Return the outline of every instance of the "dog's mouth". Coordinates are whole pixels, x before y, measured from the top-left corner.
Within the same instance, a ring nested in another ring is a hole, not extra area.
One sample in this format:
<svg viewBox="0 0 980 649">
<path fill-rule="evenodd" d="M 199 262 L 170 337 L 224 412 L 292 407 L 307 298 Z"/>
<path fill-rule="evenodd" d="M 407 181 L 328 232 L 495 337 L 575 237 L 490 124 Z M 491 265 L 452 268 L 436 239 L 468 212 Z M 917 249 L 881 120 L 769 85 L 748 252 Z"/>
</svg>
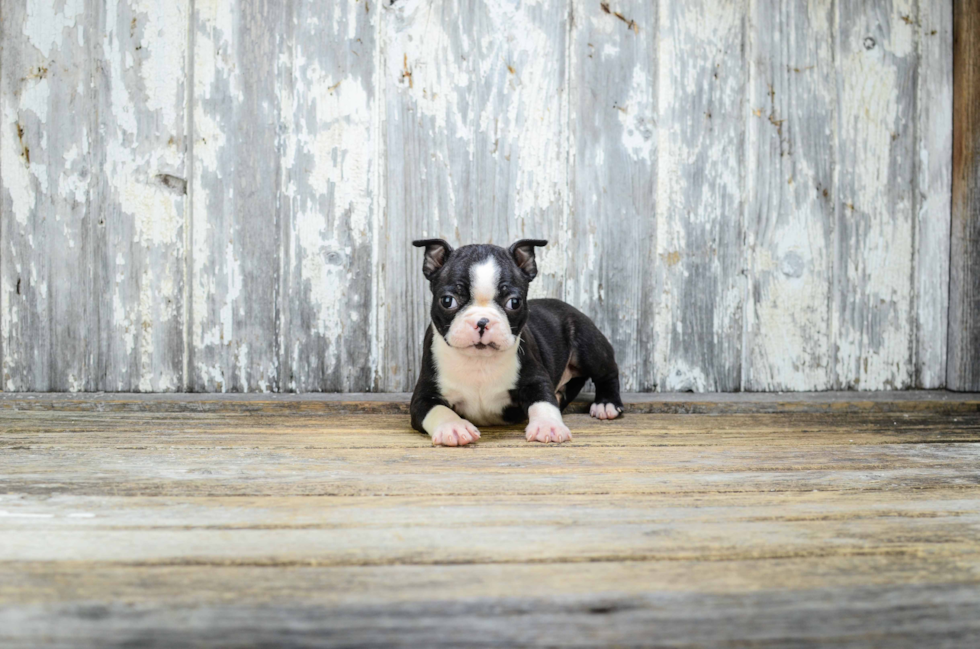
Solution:
<svg viewBox="0 0 980 649">
<path fill-rule="evenodd" d="M 492 343 L 477 343 L 471 346 L 478 350 L 491 349 L 498 350 L 499 346 L 495 343 L 491 342 Z"/>
</svg>

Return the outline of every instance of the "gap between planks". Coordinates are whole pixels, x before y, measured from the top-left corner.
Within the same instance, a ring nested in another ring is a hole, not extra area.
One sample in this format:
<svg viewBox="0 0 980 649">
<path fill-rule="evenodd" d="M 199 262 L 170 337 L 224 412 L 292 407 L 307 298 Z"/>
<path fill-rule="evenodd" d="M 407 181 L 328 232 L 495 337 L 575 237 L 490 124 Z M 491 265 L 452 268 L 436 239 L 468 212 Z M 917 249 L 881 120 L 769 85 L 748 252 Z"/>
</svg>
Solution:
<svg viewBox="0 0 980 649">
<path fill-rule="evenodd" d="M 101 412 L 241 412 L 279 411 L 328 412 L 351 414 L 407 414 L 411 395 L 407 393 L 225 393 L 4 393 L 0 392 L 0 410 L 96 411 Z M 626 413 L 701 414 L 774 413 L 786 412 L 809 413 L 836 412 L 873 413 L 930 412 L 942 414 L 980 413 L 980 393 L 966 393 L 941 390 L 919 391 L 889 391 L 867 392 L 845 391 L 777 393 L 627 393 L 623 398 Z M 582 395 L 565 411 L 569 413 L 587 413 L 591 395 Z"/>
</svg>

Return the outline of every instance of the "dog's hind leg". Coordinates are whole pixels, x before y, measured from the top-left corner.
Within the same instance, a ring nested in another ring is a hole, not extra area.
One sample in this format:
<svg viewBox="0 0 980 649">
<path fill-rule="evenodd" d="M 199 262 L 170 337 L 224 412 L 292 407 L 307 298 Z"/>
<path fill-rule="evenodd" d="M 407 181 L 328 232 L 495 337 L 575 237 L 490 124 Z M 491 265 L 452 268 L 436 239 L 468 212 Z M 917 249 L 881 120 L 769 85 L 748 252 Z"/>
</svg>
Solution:
<svg viewBox="0 0 980 649">
<path fill-rule="evenodd" d="M 607 339 L 590 320 L 586 323 L 579 323 L 576 333 L 576 361 L 582 376 L 590 378 L 596 388 L 595 400 L 590 409 L 590 414 L 599 419 L 614 419 L 624 411 L 620 393 L 619 373 L 612 346 Z"/>
<path fill-rule="evenodd" d="M 619 378 L 618 369 L 610 373 L 599 377 L 593 375 L 592 379 L 596 389 L 595 400 L 590 409 L 590 414 L 599 419 L 613 419 L 619 416 L 623 411 L 623 405 L 620 394 Z"/>
</svg>

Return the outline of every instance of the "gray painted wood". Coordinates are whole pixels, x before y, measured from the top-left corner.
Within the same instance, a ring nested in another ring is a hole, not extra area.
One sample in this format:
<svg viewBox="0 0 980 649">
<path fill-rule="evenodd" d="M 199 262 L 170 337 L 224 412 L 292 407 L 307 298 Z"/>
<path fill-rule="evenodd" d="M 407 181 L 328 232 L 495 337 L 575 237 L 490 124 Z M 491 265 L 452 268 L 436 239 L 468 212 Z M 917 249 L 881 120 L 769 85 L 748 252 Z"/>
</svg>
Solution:
<svg viewBox="0 0 980 649">
<path fill-rule="evenodd" d="M 434 2 L 405 0 L 388 7 L 384 17 L 387 215 L 384 266 L 386 294 L 383 310 L 386 335 L 381 387 L 386 390 L 408 390 L 414 387 L 431 297 L 421 272 L 422 254 L 409 243 L 415 238 L 443 237 L 453 246 L 490 242 L 505 246 L 522 237 L 551 239 L 550 247 L 538 252 L 539 275 L 532 285 L 532 296 L 562 296 L 565 258 L 563 237 L 566 176 L 566 147 L 564 141 L 565 64 L 568 6 L 564 0 L 544 0 L 539 3 L 488 3 L 477 0 Z"/>
<path fill-rule="evenodd" d="M 916 104 L 917 160 L 917 204 L 913 276 L 916 308 L 915 325 L 915 386 L 921 388 L 937 388 L 946 385 L 947 332 L 948 328 L 950 243 L 953 76 L 952 35 L 953 27 L 952 2 L 918 1 L 918 79 Z"/>
<path fill-rule="evenodd" d="M 279 209 L 281 168 L 280 159 L 280 103 L 278 79 L 285 4 L 255 0 L 234 0 L 230 2 L 195 3 L 193 23 L 193 158 L 188 345 L 187 389 L 194 391 L 265 391 L 281 389 L 278 362 L 279 283 L 281 256 Z"/>
<path fill-rule="evenodd" d="M 977 385 L 975 212 L 961 207 L 950 244 L 952 2 L 919 0 L 669 3 L 595 3 L 573 0 L 502 3 L 471 0 L 312 2 L 154 3 L 143 0 L 52 5 L 4 3 L 0 98 L 0 359 L 5 390 L 401 391 L 414 385 L 429 298 L 412 238 L 441 235 L 454 244 L 547 237 L 532 294 L 563 297 L 594 318 L 615 344 L 626 390 L 740 390 L 875 389 Z M 969 188 L 971 165 L 957 186 Z"/>
<path fill-rule="evenodd" d="M 100 99 L 92 90 L 96 70 L 95 25 L 89 25 L 81 7 L 66 8 L 66 12 L 29 14 L 23 2 L 3 2 L 2 15 L 2 149 L 3 216 L 2 220 L 4 380 L 4 389 L 76 390 L 96 388 L 94 360 L 98 337 L 98 315 L 89 297 L 94 294 L 97 253 L 97 170 L 101 163 L 96 106 Z"/>
<path fill-rule="evenodd" d="M 831 388 L 833 359 L 831 313 L 835 180 L 833 136 L 837 111 L 834 53 L 834 2 L 758 0 L 751 3 L 748 55 L 750 70 L 745 178 L 747 196 L 745 253 L 748 285 L 745 296 L 745 330 L 741 388 L 753 391 Z"/>
<path fill-rule="evenodd" d="M 655 233 L 657 257 L 652 260 L 658 284 L 653 296 L 654 360 L 653 382 L 659 390 L 729 391 L 739 389 L 742 341 L 743 282 L 741 253 L 742 233 L 746 68 L 744 45 L 747 3 L 740 0 L 720 2 L 660 3 L 659 23 L 657 145 L 657 208 Z"/>
<path fill-rule="evenodd" d="M 954 4 L 955 49 L 954 54 L 954 82 L 952 234 L 951 239 L 947 383 L 950 389 L 967 391 L 980 389 L 980 52 L 980 3 L 975 0 L 957 0 Z"/>
<path fill-rule="evenodd" d="M 182 387 L 183 339 L 183 228 L 186 184 L 184 123 L 187 2 L 159 3 L 134 0 L 110 5 L 69 3 L 58 6 L 37 2 L 3 4 L 2 169 L 3 199 L 2 238 L 3 344 L 3 389 L 173 391 Z"/>
<path fill-rule="evenodd" d="M 657 61 L 658 23 L 656 3 L 601 3 L 577 1 L 572 4 L 574 18 L 571 35 L 569 136 L 570 142 L 568 265 L 565 299 L 591 317 L 615 346 L 623 390 L 652 389 L 653 309 L 651 298 L 655 293 L 655 278 L 648 263 L 656 254 L 654 242 L 656 177 Z"/>
<path fill-rule="evenodd" d="M 280 46 L 281 158 L 281 183 L 278 196 L 282 225 L 282 260 L 279 367 L 281 391 L 349 391 L 376 388 L 375 257 L 375 238 L 380 213 L 378 197 L 380 128 L 376 95 L 377 31 L 381 4 L 360 0 L 340 3 L 295 1 L 286 4 L 287 16 Z"/>
<path fill-rule="evenodd" d="M 844 0 L 837 6 L 838 34 L 838 198 L 836 207 L 834 299 L 835 387 L 850 389 L 899 389 L 911 387 L 913 381 L 914 313 L 912 278 L 915 209 L 915 138 L 916 34 L 914 4 L 884 0 Z"/>
<path fill-rule="evenodd" d="M 149 0 L 108 5 L 102 29 L 104 63 L 101 71 L 103 88 L 100 125 L 105 160 L 98 174 L 100 199 L 98 219 L 104 231 L 96 298 L 100 305 L 99 347 L 95 358 L 102 390 L 176 391 L 182 389 L 184 313 L 184 235 L 187 177 L 185 130 L 188 1 L 163 4 Z"/>
</svg>

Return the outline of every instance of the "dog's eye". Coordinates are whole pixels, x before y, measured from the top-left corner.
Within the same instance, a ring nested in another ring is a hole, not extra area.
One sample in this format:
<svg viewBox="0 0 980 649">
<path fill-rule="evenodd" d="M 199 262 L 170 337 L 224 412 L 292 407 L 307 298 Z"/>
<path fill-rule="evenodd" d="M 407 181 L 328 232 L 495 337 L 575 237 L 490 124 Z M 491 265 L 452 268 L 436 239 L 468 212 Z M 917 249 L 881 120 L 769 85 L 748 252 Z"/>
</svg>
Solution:
<svg viewBox="0 0 980 649">
<path fill-rule="evenodd" d="M 441 304 L 443 308 L 450 309 L 455 308 L 457 305 L 456 299 L 451 296 L 445 296 L 441 298 Z"/>
<path fill-rule="evenodd" d="M 512 310 L 516 310 L 520 308 L 521 304 L 521 298 L 517 297 L 513 297 L 508 300 L 506 304 L 507 309 Z"/>
</svg>

